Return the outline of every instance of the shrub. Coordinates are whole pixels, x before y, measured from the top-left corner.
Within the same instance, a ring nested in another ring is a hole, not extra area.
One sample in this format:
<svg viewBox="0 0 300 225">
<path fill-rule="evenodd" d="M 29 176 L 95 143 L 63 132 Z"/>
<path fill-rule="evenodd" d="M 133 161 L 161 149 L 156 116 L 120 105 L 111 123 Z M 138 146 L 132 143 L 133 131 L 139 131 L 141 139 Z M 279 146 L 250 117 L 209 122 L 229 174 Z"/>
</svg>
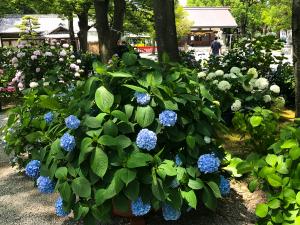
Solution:
<svg viewBox="0 0 300 225">
<path fill-rule="evenodd" d="M 267 193 L 267 202 L 262 204 L 257 205 L 256 214 L 259 219 L 257 224 L 298 224 L 300 219 L 299 215 L 300 195 L 300 169 L 299 165 L 300 150 L 299 146 L 300 136 L 299 137 L 300 131 L 299 125 L 296 123 L 285 127 L 281 130 L 280 137 L 269 149 L 269 154 L 260 159 L 258 155 L 249 157 L 247 161 L 239 164 L 238 169 L 241 173 L 250 172 L 252 171 L 253 178 L 249 185 L 251 191 L 254 191 L 258 186 Z"/>
<path fill-rule="evenodd" d="M 221 175 L 223 152 L 215 131 L 224 129 L 220 116 L 220 110 L 203 84 L 199 82 L 197 75 L 181 65 L 168 64 L 160 65 L 151 60 L 139 59 L 133 55 L 127 53 L 122 62 L 117 62 L 120 66 L 118 70 L 112 70 L 116 65 L 105 66 L 94 62 L 94 68 L 97 74 L 91 77 L 85 82 L 78 82 L 74 91 L 64 93 L 63 87 L 59 91 L 41 87 L 27 90 L 23 106 L 13 110 L 5 130 L 14 129 L 6 134 L 6 151 L 15 153 L 22 168 L 34 159 L 41 162 L 40 174 L 41 180 L 45 180 L 43 190 L 50 191 L 52 186 L 47 186 L 49 179 L 56 184 L 56 188 L 60 193 L 62 201 L 58 201 L 56 207 L 59 215 L 64 215 L 73 210 L 76 219 L 83 218 L 88 225 L 97 220 L 105 221 L 110 217 L 112 208 L 122 211 L 130 211 L 130 201 L 133 205 L 133 214 L 148 213 L 149 204 L 153 210 L 162 209 L 165 220 L 176 220 L 188 207 L 195 208 L 201 202 L 210 209 L 214 209 L 218 198 L 222 198 L 219 186 L 222 180 L 222 190 L 228 193 L 228 184 Z M 63 203 L 63 214 L 61 209 Z"/>
</svg>

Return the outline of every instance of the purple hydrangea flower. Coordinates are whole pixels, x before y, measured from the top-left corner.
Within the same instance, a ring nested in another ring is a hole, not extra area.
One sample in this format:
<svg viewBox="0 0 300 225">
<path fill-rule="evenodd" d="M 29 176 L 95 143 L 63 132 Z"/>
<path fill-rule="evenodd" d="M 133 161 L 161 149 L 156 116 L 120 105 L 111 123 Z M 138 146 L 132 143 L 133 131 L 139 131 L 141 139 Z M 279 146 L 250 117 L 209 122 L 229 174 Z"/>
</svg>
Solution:
<svg viewBox="0 0 300 225">
<path fill-rule="evenodd" d="M 167 110 L 163 111 L 163 112 L 159 114 L 159 120 L 162 125 L 168 127 L 174 126 L 175 125 L 177 120 L 177 116 L 176 112 L 170 110 Z"/>
<path fill-rule="evenodd" d="M 37 179 L 37 184 L 38 188 L 41 193 L 49 194 L 54 192 L 55 184 L 49 177 L 41 176 Z"/>
<path fill-rule="evenodd" d="M 67 128 L 72 129 L 74 130 L 78 128 L 80 124 L 80 120 L 75 116 L 73 115 L 71 115 L 65 119 L 65 123 L 67 127 Z"/>
<path fill-rule="evenodd" d="M 198 167 L 200 171 L 200 172 L 207 173 L 212 173 L 218 171 L 218 169 L 220 165 L 220 160 L 213 154 L 203 154 L 205 155 L 201 155 L 198 160 Z"/>
<path fill-rule="evenodd" d="M 25 170 L 25 174 L 30 177 L 33 178 L 37 178 L 39 177 L 40 169 L 41 164 L 39 160 L 32 160 L 26 165 Z"/>
<path fill-rule="evenodd" d="M 136 143 L 139 148 L 144 149 L 149 151 L 153 150 L 156 146 L 157 141 L 157 137 L 155 133 L 154 132 L 147 129 L 142 129 L 138 134 L 137 136 Z"/>
<path fill-rule="evenodd" d="M 149 94 L 145 93 L 137 92 L 135 92 L 134 97 L 135 97 L 138 104 L 143 105 L 147 105 L 150 101 L 151 98 Z"/>
<path fill-rule="evenodd" d="M 148 203 L 144 203 L 141 198 L 140 196 L 137 200 L 132 202 L 131 205 L 132 214 L 136 216 L 142 216 L 147 214 L 151 209 L 151 205 Z"/>
<path fill-rule="evenodd" d="M 60 196 L 56 201 L 55 206 L 56 215 L 60 217 L 64 217 L 68 216 L 70 212 L 66 212 L 63 208 L 63 200 Z"/>
<path fill-rule="evenodd" d="M 166 221 L 175 221 L 179 219 L 181 215 L 181 211 L 175 209 L 171 206 L 167 204 L 164 204 L 162 208 L 163 216 Z"/>
<path fill-rule="evenodd" d="M 65 133 L 60 139 L 60 145 L 64 150 L 68 152 L 73 151 L 76 145 L 75 139 L 76 138 L 68 133 Z"/>
</svg>

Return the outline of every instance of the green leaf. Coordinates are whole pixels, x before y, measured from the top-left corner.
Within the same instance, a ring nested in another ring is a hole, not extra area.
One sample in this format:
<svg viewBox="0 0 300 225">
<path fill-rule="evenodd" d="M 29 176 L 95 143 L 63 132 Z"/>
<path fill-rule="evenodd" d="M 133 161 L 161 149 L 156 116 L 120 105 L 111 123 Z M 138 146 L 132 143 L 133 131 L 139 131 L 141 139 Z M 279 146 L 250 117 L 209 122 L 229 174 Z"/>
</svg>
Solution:
<svg viewBox="0 0 300 225">
<path fill-rule="evenodd" d="M 113 94 L 112 94 L 103 86 L 96 90 L 95 97 L 96 104 L 99 108 L 100 109 L 104 112 L 105 112 L 109 113 L 112 106 L 114 102 L 114 98 Z"/>
<path fill-rule="evenodd" d="M 175 102 L 168 100 L 164 100 L 164 105 L 165 109 L 172 110 L 178 110 L 178 104 Z"/>
<path fill-rule="evenodd" d="M 61 196 L 64 201 L 69 202 L 71 200 L 72 194 L 70 184 L 69 186 L 68 182 L 64 182 L 58 189 Z"/>
<path fill-rule="evenodd" d="M 217 200 L 211 190 L 212 189 L 208 189 L 205 185 L 202 194 L 202 200 L 206 207 L 212 210 L 215 210 L 217 205 Z"/>
<path fill-rule="evenodd" d="M 131 170 L 126 168 L 122 168 L 117 171 L 117 173 L 120 179 L 124 182 L 126 186 L 136 178 L 136 173 L 137 175 L 136 171 Z"/>
<path fill-rule="evenodd" d="M 114 137 L 117 136 L 118 132 L 118 128 L 116 124 L 111 120 L 109 120 L 103 124 L 103 130 L 105 135 L 109 135 Z"/>
<path fill-rule="evenodd" d="M 118 71 L 116 72 L 110 72 L 106 73 L 113 77 L 124 78 L 130 78 L 134 76 L 132 75 L 124 72 Z"/>
<path fill-rule="evenodd" d="M 182 198 L 186 200 L 189 206 L 195 209 L 196 209 L 197 205 L 197 198 L 194 191 L 192 190 L 191 190 L 187 192 L 183 191 L 181 191 Z"/>
<path fill-rule="evenodd" d="M 102 126 L 102 122 L 99 118 L 95 117 L 91 117 L 89 116 L 87 117 L 86 117 L 83 124 L 88 127 L 91 128 L 100 128 Z"/>
<path fill-rule="evenodd" d="M 160 179 L 156 179 L 158 180 L 152 181 L 152 187 L 151 185 L 153 195 L 154 195 L 156 199 L 160 201 L 164 201 L 166 197 L 165 194 L 165 192 L 163 188 L 162 181 Z"/>
<path fill-rule="evenodd" d="M 262 117 L 258 116 L 252 116 L 250 119 L 250 125 L 251 123 L 252 127 L 256 127 L 260 125 L 263 119 Z"/>
<path fill-rule="evenodd" d="M 137 61 L 137 55 L 133 53 L 129 52 L 125 52 L 122 56 L 122 61 L 126 64 L 124 65 L 130 66 L 134 65 Z"/>
<path fill-rule="evenodd" d="M 200 92 L 202 96 L 210 101 L 213 101 L 214 100 L 213 97 L 206 88 L 205 85 L 201 84 L 199 84 L 200 88 Z"/>
<path fill-rule="evenodd" d="M 297 147 L 298 145 L 298 144 L 297 140 L 293 139 L 288 139 L 290 140 L 286 140 L 281 146 L 282 149 L 291 148 Z"/>
<path fill-rule="evenodd" d="M 65 167 L 60 167 L 56 170 L 55 175 L 55 177 L 60 180 L 64 180 L 67 179 L 68 171 L 69 170 Z"/>
<path fill-rule="evenodd" d="M 114 205 L 116 209 L 117 210 L 124 213 L 129 212 L 130 208 L 129 209 L 130 205 L 130 201 L 122 194 L 120 194 L 116 196 L 113 200 Z"/>
<path fill-rule="evenodd" d="M 91 195 L 91 186 L 89 182 L 86 178 L 82 177 L 78 177 L 72 181 L 72 185 L 71 185 L 74 192 L 74 193 L 80 197 L 89 198 Z"/>
<path fill-rule="evenodd" d="M 209 187 L 210 187 L 214 194 L 216 198 L 220 198 L 222 197 L 220 191 L 218 184 L 214 183 L 216 182 L 210 181 L 207 183 Z"/>
<path fill-rule="evenodd" d="M 280 207 L 281 203 L 282 202 L 278 199 L 274 199 L 268 202 L 268 204 L 269 208 L 274 209 L 276 209 Z"/>
<path fill-rule="evenodd" d="M 296 202 L 299 206 L 300 204 L 300 192 L 298 192 L 296 196 Z"/>
<path fill-rule="evenodd" d="M 104 151 L 103 152 L 100 148 L 96 148 L 93 152 L 91 157 L 91 161 L 90 163 L 92 171 L 97 175 L 102 178 L 105 174 L 108 168 L 108 158 Z"/>
<path fill-rule="evenodd" d="M 138 152 L 133 152 L 129 157 L 127 163 L 127 167 L 130 168 L 134 168 L 147 166 L 147 164 L 153 160 L 153 157 L 149 154 L 142 153 Z"/>
<path fill-rule="evenodd" d="M 130 183 L 129 183 L 124 192 L 127 197 L 132 201 L 136 200 L 138 198 L 139 194 L 140 184 L 137 180 L 134 180 Z"/>
<path fill-rule="evenodd" d="M 188 186 L 193 189 L 195 190 L 199 190 L 203 188 L 204 186 L 204 184 L 202 180 L 198 178 L 195 180 L 189 179 Z"/>
<path fill-rule="evenodd" d="M 80 218 L 84 218 L 87 214 L 89 211 L 89 207 L 85 206 L 84 206 L 80 204 L 79 206 L 75 208 L 74 213 L 74 220 L 76 220 L 76 221 L 80 219 Z"/>
<path fill-rule="evenodd" d="M 90 153 L 93 149 L 93 147 L 90 147 L 92 143 L 92 139 L 87 137 L 82 140 L 80 148 L 80 152 L 78 160 L 79 165 L 85 160 L 89 152 Z"/>
<path fill-rule="evenodd" d="M 258 204 L 256 208 L 256 214 L 258 217 L 263 218 L 267 216 L 268 212 L 268 205 L 264 204 Z"/>
<path fill-rule="evenodd" d="M 173 161 L 165 160 L 158 168 L 158 170 L 162 170 L 163 172 L 164 173 L 169 176 L 176 176 L 177 174 L 176 168 L 174 167 L 174 163 Z"/>
<path fill-rule="evenodd" d="M 148 106 L 144 107 L 139 107 L 137 108 L 136 117 L 137 122 L 140 126 L 144 128 L 152 124 L 155 118 L 155 115 L 154 111 L 151 106 Z"/>
<path fill-rule="evenodd" d="M 38 132 L 33 132 L 25 136 L 26 140 L 30 143 L 34 143 L 35 142 L 43 136 L 43 133 L 40 131 L 36 131 Z"/>
<path fill-rule="evenodd" d="M 155 87 L 161 84 L 162 82 L 162 74 L 159 72 L 157 71 L 153 71 L 155 72 L 148 73 L 146 76 L 146 80 L 148 84 L 148 86 Z"/>
<path fill-rule="evenodd" d="M 148 91 L 143 88 L 137 86 L 125 84 L 121 86 L 124 86 L 135 91 L 143 93 L 148 93 L 146 92 Z"/>
<path fill-rule="evenodd" d="M 196 138 L 193 136 L 190 135 L 186 137 L 186 141 L 189 148 L 194 149 L 196 142 Z"/>
<path fill-rule="evenodd" d="M 268 164 L 272 167 L 276 167 L 275 166 L 277 162 L 277 156 L 273 154 L 269 154 L 265 157 L 267 158 L 265 159 Z"/>
<path fill-rule="evenodd" d="M 294 160 L 297 160 L 300 156 L 300 148 L 298 147 L 293 147 L 289 152 L 290 157 Z"/>
<path fill-rule="evenodd" d="M 94 72 L 95 70 L 98 74 L 103 75 L 101 74 L 106 74 L 106 66 L 103 64 L 99 62 L 95 62 L 94 61 L 93 66 Z"/>
<path fill-rule="evenodd" d="M 248 185 L 248 187 L 250 191 L 250 192 L 254 192 L 256 189 L 259 183 L 257 179 L 253 179 L 255 180 L 251 180 L 251 181 Z"/>
<path fill-rule="evenodd" d="M 115 117 L 121 121 L 128 122 L 128 119 L 125 113 L 119 110 L 115 110 L 110 114 Z"/>
<path fill-rule="evenodd" d="M 127 148 L 128 147 L 132 144 L 132 142 L 128 137 L 124 135 L 119 135 L 121 136 L 117 136 L 114 140 L 116 142 L 117 146 L 118 146 L 123 149 Z"/>
<path fill-rule="evenodd" d="M 281 177 L 275 174 L 270 174 L 267 176 L 267 180 L 271 186 L 276 187 L 280 187 L 282 185 L 282 181 Z"/>
</svg>

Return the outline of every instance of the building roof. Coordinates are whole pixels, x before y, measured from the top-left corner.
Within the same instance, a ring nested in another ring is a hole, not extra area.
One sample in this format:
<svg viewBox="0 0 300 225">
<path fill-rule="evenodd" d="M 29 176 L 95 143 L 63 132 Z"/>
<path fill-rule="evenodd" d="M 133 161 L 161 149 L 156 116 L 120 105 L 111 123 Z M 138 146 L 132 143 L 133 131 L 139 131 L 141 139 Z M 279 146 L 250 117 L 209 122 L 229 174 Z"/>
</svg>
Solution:
<svg viewBox="0 0 300 225">
<path fill-rule="evenodd" d="M 50 33 L 60 27 L 62 27 L 68 30 L 68 20 L 63 18 L 59 17 L 59 15 L 53 14 L 47 14 L 43 15 L 39 14 L 34 14 L 36 15 L 31 15 L 38 18 L 38 21 L 41 27 L 37 29 L 37 32 L 41 33 L 45 35 Z M 15 26 L 21 24 L 21 20 L 24 15 L 8 15 L 3 18 L 0 18 L 0 33 L 19 33 L 20 29 Z M 74 30 L 76 34 L 79 30 L 78 23 L 78 18 L 74 18 Z"/>
<path fill-rule="evenodd" d="M 184 10 L 188 13 L 188 17 L 193 23 L 192 28 L 234 28 L 238 26 L 228 7 L 184 7 Z"/>
</svg>

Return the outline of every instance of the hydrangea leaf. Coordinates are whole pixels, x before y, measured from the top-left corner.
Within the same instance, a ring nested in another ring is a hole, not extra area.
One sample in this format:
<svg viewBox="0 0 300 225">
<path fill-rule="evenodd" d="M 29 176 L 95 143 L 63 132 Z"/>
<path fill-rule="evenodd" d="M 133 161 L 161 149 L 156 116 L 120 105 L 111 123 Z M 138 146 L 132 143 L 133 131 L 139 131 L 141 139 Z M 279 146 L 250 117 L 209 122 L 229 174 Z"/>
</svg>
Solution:
<svg viewBox="0 0 300 225">
<path fill-rule="evenodd" d="M 91 196 L 91 186 L 89 182 L 86 178 L 82 177 L 78 177 L 72 181 L 72 189 L 76 195 L 78 195 L 80 197 L 87 198 Z"/>
<path fill-rule="evenodd" d="M 102 87 L 98 88 L 95 93 L 95 100 L 96 104 L 99 108 L 100 109 L 104 112 L 105 112 L 109 113 L 112 106 L 114 102 L 114 95 L 109 92 L 103 85 Z"/>
<path fill-rule="evenodd" d="M 184 199 L 186 200 L 189 206 L 195 209 L 196 209 L 197 205 L 197 198 L 194 191 L 192 190 L 191 190 L 187 192 L 185 191 L 181 191 L 181 194 L 183 198 Z"/>
<path fill-rule="evenodd" d="M 140 126 L 144 128 L 152 124 L 155 118 L 155 115 L 154 111 L 151 106 L 148 106 L 144 107 L 139 107 L 137 108 L 136 117 L 137 122 Z"/>
<path fill-rule="evenodd" d="M 204 185 L 203 181 L 198 178 L 195 180 L 190 179 L 188 183 L 188 186 L 193 189 L 195 190 L 199 190 L 203 188 L 204 186 Z"/>
<path fill-rule="evenodd" d="M 153 160 L 153 157 L 149 154 L 142 153 L 138 152 L 133 152 L 129 157 L 127 163 L 127 167 L 130 168 L 144 167 L 145 166 L 151 161 Z"/>
<path fill-rule="evenodd" d="M 126 186 L 136 178 L 136 171 L 125 168 L 124 168 L 117 170 L 117 173 L 120 179 L 124 182 Z"/>
<path fill-rule="evenodd" d="M 255 210 L 257 216 L 261 218 L 263 218 L 267 216 L 268 212 L 268 205 L 264 204 L 258 204 L 256 208 L 256 212 Z"/>
<path fill-rule="evenodd" d="M 108 168 L 108 158 L 104 151 L 103 152 L 100 148 L 96 148 L 93 152 L 91 158 L 91 168 L 94 173 L 100 177 L 103 178 Z"/>
<path fill-rule="evenodd" d="M 68 173 L 68 169 L 65 167 L 60 167 L 56 170 L 55 175 L 55 177 L 60 180 L 65 180 L 67 177 Z"/>
</svg>

